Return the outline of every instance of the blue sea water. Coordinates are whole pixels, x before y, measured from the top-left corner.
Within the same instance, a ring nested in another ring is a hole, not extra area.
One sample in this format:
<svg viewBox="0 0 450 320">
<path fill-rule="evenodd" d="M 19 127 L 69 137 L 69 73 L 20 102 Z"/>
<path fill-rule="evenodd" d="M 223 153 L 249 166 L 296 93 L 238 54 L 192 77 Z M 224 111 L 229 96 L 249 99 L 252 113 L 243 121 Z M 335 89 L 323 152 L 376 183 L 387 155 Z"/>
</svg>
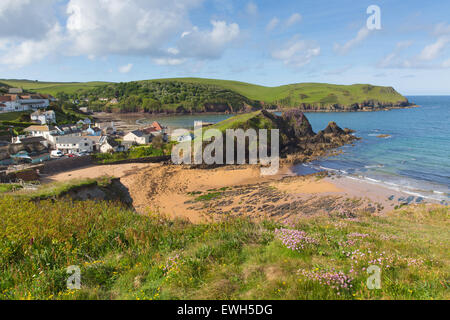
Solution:
<svg viewBox="0 0 450 320">
<path fill-rule="evenodd" d="M 329 121 L 335 121 L 340 127 L 346 127 L 356 130 L 356 135 L 363 139 L 354 146 L 343 146 L 344 153 L 337 156 L 320 159 L 305 166 L 301 165 L 294 167 L 295 172 L 299 174 L 308 173 L 312 170 L 331 169 L 353 177 L 378 183 L 390 188 L 403 191 L 417 196 L 446 201 L 450 200 L 450 96 L 408 96 L 410 101 L 421 107 L 417 108 L 372 112 L 342 113 L 308 113 L 307 116 L 315 131 L 323 129 Z M 378 138 L 382 134 L 388 134 L 389 138 Z"/>
<path fill-rule="evenodd" d="M 409 193 L 416 196 L 446 201 L 450 201 L 450 96 L 408 96 L 410 101 L 420 106 L 419 108 L 399 109 L 387 111 L 367 112 L 310 113 L 306 114 L 316 132 L 325 128 L 330 121 L 334 121 L 341 127 L 346 127 L 356 130 L 356 136 L 363 138 L 353 146 L 342 146 L 343 154 L 336 156 L 320 159 L 306 165 L 299 165 L 293 168 L 294 172 L 301 175 L 323 170 L 334 170 L 357 179 L 362 179 L 381 184 L 389 188 Z M 205 122 L 217 122 L 227 119 L 232 115 L 200 115 L 176 116 L 148 119 L 148 121 L 159 120 L 162 124 L 172 127 L 192 127 L 195 120 L 201 120 Z M 376 136 L 387 134 L 389 138 L 380 138 Z"/>
</svg>

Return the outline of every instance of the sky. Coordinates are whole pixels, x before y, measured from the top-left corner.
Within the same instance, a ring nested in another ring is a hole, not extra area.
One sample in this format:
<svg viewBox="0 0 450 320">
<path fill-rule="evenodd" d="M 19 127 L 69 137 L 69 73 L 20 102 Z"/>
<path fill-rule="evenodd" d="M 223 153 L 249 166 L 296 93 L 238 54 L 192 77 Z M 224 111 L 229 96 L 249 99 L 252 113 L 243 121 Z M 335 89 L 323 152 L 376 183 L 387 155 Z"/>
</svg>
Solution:
<svg viewBox="0 0 450 320">
<path fill-rule="evenodd" d="M 197 77 L 235 80 L 270 86 L 304 82 L 321 82 L 341 84 L 365 83 L 392 86 L 404 95 L 450 95 L 450 1 L 433 0 L 427 1 L 407 0 L 346 0 L 332 1 L 310 0 L 108 0 L 0 0 L 0 78 L 66 82 L 105 81 L 119 82 L 149 79 L 181 77 Z M 379 13 L 368 9 L 374 5 L 379 8 Z"/>
</svg>

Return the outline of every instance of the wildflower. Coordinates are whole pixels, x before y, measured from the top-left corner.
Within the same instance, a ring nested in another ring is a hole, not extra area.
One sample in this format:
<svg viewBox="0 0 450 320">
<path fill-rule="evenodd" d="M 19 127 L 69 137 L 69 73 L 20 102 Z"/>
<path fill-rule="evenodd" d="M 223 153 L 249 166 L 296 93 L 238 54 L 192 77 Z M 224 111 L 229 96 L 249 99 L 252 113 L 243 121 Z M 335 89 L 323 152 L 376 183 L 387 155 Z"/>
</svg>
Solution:
<svg viewBox="0 0 450 320">
<path fill-rule="evenodd" d="M 306 245 L 318 244 L 317 240 L 307 235 L 306 232 L 300 230 L 282 229 L 276 229 L 275 234 L 282 242 L 286 247 L 294 251 L 297 251 L 305 248 Z"/>
</svg>

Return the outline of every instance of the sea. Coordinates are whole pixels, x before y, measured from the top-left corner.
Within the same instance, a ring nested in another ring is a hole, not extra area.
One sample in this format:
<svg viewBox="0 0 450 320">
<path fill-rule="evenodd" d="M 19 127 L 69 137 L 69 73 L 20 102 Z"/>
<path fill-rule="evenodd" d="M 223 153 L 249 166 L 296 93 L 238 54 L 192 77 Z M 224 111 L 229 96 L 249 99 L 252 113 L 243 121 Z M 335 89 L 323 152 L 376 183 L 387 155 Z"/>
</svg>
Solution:
<svg viewBox="0 0 450 320">
<path fill-rule="evenodd" d="M 396 109 L 387 111 L 361 112 L 305 113 L 316 132 L 325 128 L 330 121 L 335 121 L 340 127 L 353 129 L 362 140 L 355 143 L 354 146 L 348 145 L 341 148 L 343 152 L 336 156 L 322 158 L 307 164 L 301 164 L 294 167 L 293 172 L 299 175 L 305 175 L 324 170 L 333 171 L 353 179 L 363 180 L 412 195 L 445 203 L 450 203 L 450 96 L 408 96 L 409 101 L 419 106 L 418 108 Z M 138 120 L 144 124 L 155 120 L 171 128 L 192 128 L 195 121 L 199 121 L 216 123 L 232 116 L 223 114 L 208 114 L 206 115 L 183 115 L 156 117 L 150 117 Z"/>
</svg>

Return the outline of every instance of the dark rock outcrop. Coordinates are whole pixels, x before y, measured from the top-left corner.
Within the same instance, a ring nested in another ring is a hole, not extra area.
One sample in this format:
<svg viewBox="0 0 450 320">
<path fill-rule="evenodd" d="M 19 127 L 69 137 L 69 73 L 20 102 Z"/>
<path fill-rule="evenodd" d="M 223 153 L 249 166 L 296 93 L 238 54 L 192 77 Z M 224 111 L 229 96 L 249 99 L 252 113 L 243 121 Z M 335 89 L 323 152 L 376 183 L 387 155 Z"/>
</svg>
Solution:
<svg viewBox="0 0 450 320">
<path fill-rule="evenodd" d="M 323 131 L 324 134 L 343 135 L 346 134 L 344 130 L 343 130 L 334 122 L 330 122 L 326 128 Z"/>
</svg>

